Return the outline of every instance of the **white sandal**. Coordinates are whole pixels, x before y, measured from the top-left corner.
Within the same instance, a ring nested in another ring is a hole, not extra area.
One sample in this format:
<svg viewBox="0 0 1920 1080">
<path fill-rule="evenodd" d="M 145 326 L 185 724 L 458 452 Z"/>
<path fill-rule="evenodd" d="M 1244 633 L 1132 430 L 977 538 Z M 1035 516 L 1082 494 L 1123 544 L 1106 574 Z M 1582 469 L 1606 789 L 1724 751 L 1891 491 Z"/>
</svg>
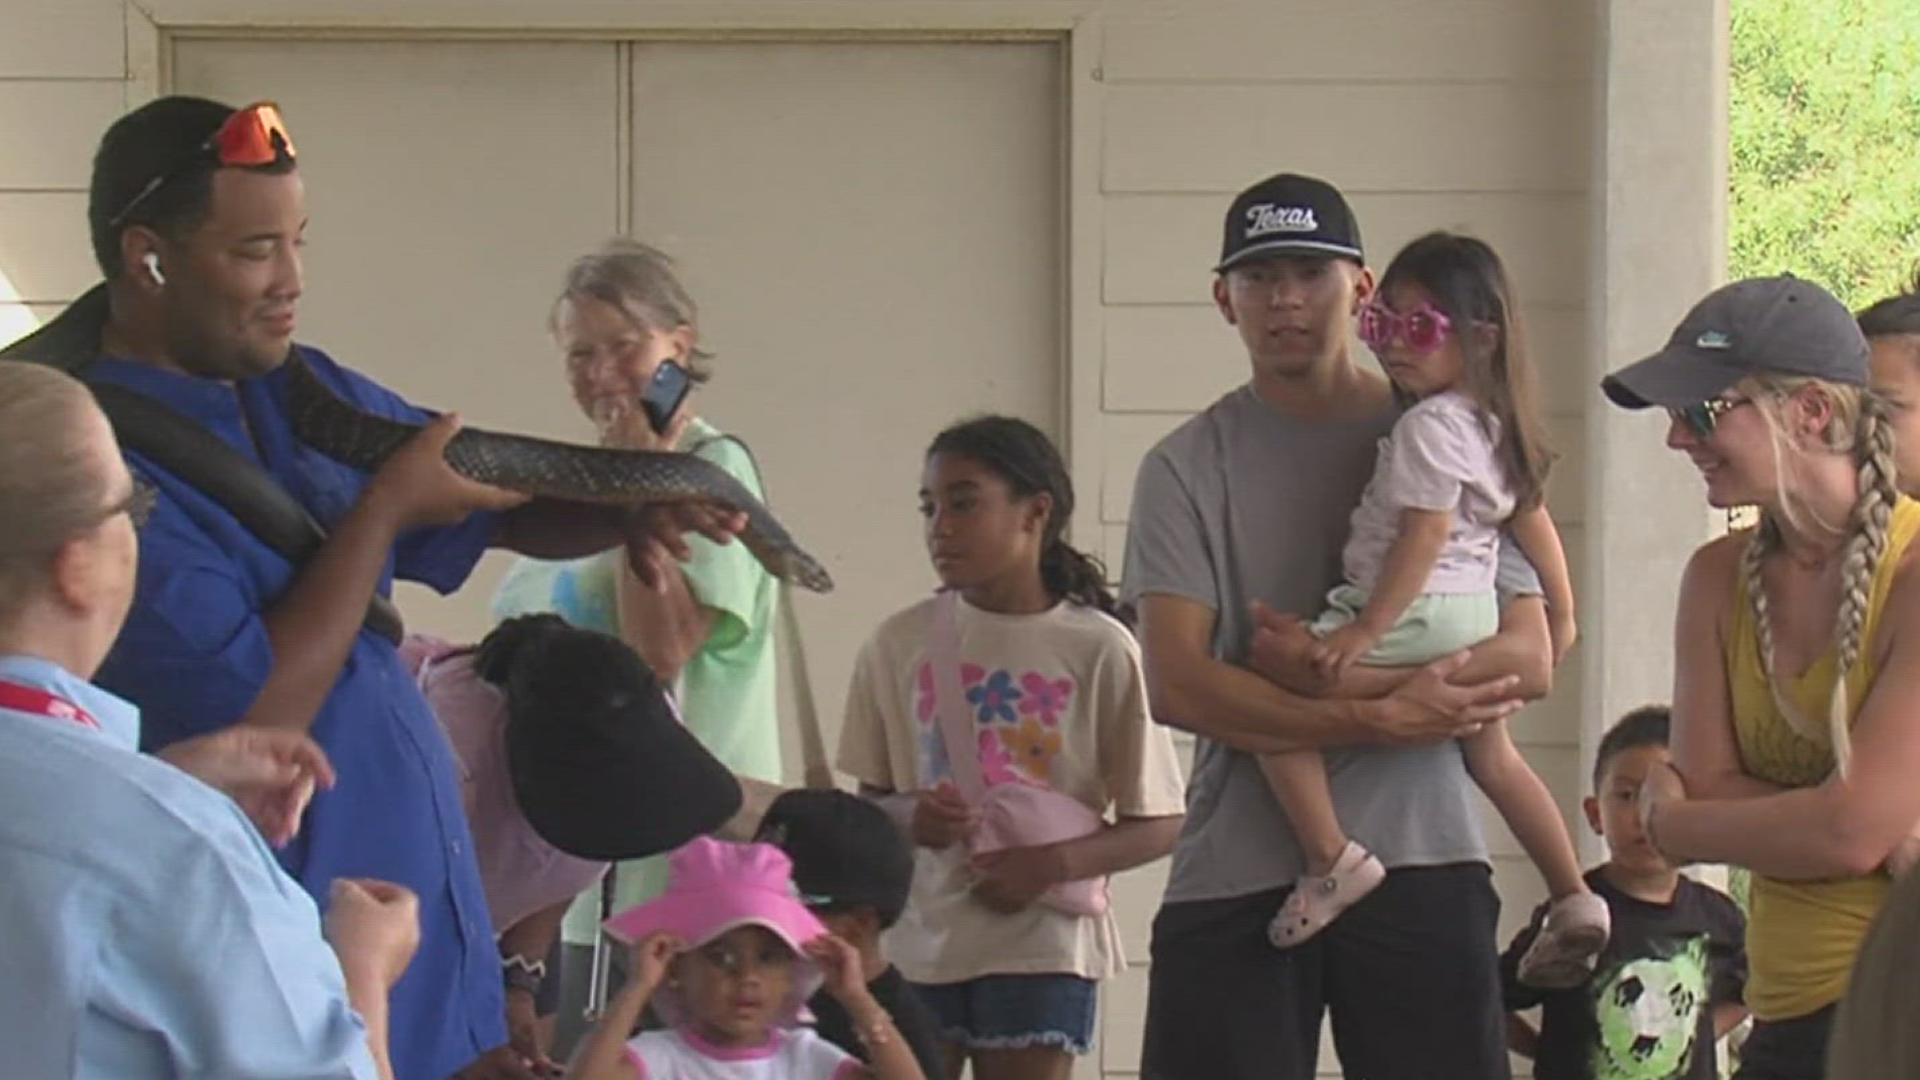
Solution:
<svg viewBox="0 0 1920 1080">
<path fill-rule="evenodd" d="M 1386 870 L 1376 857 L 1357 842 L 1349 841 L 1330 872 L 1326 876 L 1303 875 L 1269 925 L 1268 938 L 1276 948 L 1285 949 L 1296 946 L 1316 935 L 1346 909 L 1359 901 L 1385 881 Z"/>
<path fill-rule="evenodd" d="M 1580 892 L 1561 897 L 1552 903 L 1538 933 L 1519 963 L 1517 973 L 1520 983 L 1540 989 L 1564 989 L 1580 985 L 1589 978 L 1598 955 L 1604 948 L 1610 936 L 1610 912 L 1604 900 L 1592 892 Z"/>
</svg>

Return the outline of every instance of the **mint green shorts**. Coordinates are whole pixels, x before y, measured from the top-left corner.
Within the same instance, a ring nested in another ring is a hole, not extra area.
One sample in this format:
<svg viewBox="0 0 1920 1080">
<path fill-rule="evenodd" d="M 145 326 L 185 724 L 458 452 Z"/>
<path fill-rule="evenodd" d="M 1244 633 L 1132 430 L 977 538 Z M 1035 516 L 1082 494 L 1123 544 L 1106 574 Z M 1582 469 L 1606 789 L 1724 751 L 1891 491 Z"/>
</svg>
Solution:
<svg viewBox="0 0 1920 1080">
<path fill-rule="evenodd" d="M 1417 597 L 1395 625 L 1360 662 L 1380 667 L 1405 667 L 1427 663 L 1481 642 L 1497 632 L 1499 617 L 1496 591 L 1489 589 L 1481 592 L 1453 594 L 1431 593 Z M 1311 631 L 1321 637 L 1356 620 L 1370 594 L 1344 583 L 1329 592 L 1327 609 L 1311 624 Z"/>
</svg>

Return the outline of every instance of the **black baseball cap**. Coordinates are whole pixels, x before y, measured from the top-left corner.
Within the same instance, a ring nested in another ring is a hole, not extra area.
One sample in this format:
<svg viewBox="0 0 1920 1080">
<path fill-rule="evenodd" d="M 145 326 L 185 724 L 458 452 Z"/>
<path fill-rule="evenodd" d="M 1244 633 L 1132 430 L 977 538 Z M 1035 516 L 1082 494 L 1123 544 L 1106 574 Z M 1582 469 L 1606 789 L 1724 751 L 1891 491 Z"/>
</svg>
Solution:
<svg viewBox="0 0 1920 1080">
<path fill-rule="evenodd" d="M 1837 383 L 1865 386 L 1869 376 L 1869 346 L 1852 313 L 1821 287 L 1790 275 L 1740 280 L 1709 293 L 1682 320 L 1662 350 L 1604 378 L 1601 388 L 1613 403 L 1631 409 L 1651 407 L 1681 408 L 1714 399 L 1745 377 L 1768 374 L 1807 376 Z"/>
<path fill-rule="evenodd" d="M 628 645 L 606 634 L 575 628 L 552 614 L 508 619 L 483 640 L 475 657 L 475 673 L 504 689 L 509 714 L 504 739 L 510 780 L 518 806 L 537 835 L 560 850 L 580 858 L 611 861 L 639 858 L 672 850 L 725 824 L 741 807 L 744 795 L 735 776 L 684 727 L 656 676 Z"/>
<path fill-rule="evenodd" d="M 1360 231 L 1352 209 L 1337 188 L 1322 179 L 1284 172 L 1261 181 L 1239 194 L 1226 214 L 1221 258 L 1214 271 L 1222 274 L 1234 266 L 1253 259 L 1293 255 L 1340 257 L 1364 263 Z"/>
<path fill-rule="evenodd" d="M 814 910 L 833 911 L 870 905 L 884 928 L 893 925 L 907 906 L 914 870 L 914 857 L 901 831 L 878 805 L 842 790 L 798 789 L 781 793 L 766 810 L 755 839 L 780 847 L 792 861 L 794 882 L 803 903 Z"/>
</svg>

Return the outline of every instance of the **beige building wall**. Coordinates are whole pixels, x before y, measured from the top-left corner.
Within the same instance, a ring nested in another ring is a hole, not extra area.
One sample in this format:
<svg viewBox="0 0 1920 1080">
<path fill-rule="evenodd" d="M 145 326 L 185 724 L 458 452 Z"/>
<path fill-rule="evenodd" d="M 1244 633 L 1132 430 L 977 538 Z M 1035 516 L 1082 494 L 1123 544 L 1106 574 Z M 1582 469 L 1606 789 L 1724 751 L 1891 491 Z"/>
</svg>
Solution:
<svg viewBox="0 0 1920 1080">
<path fill-rule="evenodd" d="M 1429 227 L 1461 228 L 1487 237 L 1509 262 L 1529 325 L 1562 458 L 1550 495 L 1583 589 L 1584 640 L 1552 697 L 1516 721 L 1517 738 L 1576 826 L 1583 771 L 1598 731 L 1623 708 L 1667 693 L 1669 615 L 1681 559 L 1708 529 L 1695 486 L 1658 443 L 1657 422 L 1607 411 L 1593 387 L 1599 373 L 1656 345 L 1687 304 L 1723 273 L 1725 0 L 1683 5 L 1644 0 L 1226 0 L 1000 3 L 993 0 L 846 0 L 494 3 L 441 0 L 304 0 L 276 4 L 201 0 L 0 0 L 0 340 L 32 326 L 93 279 L 83 217 L 89 153 L 111 119 L 164 85 L 154 28 L 327 28 L 365 37 L 439 31 L 489 38 L 831 33 L 951 36 L 1013 32 L 1061 36 L 1070 47 L 1062 96 L 1069 178 L 1063 427 L 1082 501 L 1077 538 L 1119 566 L 1135 464 L 1153 441 L 1245 377 L 1244 357 L 1207 300 L 1222 211 L 1235 190 L 1280 168 L 1321 173 L 1351 192 L 1376 264 Z M 1123 890 L 1123 925 L 1135 968 L 1106 989 L 1101 1048 L 1082 1075 L 1136 1072 L 1149 925 L 1164 867 L 1131 874 Z M 1491 814 L 1506 934 L 1541 895 L 1537 876 Z M 845 671 L 817 671 L 817 682 L 843 685 Z"/>
</svg>

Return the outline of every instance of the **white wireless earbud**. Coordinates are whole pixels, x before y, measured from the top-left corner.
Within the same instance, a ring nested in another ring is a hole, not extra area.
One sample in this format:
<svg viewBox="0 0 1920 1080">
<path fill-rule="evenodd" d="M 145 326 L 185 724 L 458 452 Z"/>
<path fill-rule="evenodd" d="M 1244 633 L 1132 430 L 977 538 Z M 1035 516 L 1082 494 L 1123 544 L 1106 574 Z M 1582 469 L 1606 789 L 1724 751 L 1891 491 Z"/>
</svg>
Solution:
<svg viewBox="0 0 1920 1080">
<path fill-rule="evenodd" d="M 150 277 L 156 285 L 165 286 L 165 277 L 160 268 L 158 254 L 150 252 L 143 256 L 143 262 L 147 269 Z"/>
</svg>

